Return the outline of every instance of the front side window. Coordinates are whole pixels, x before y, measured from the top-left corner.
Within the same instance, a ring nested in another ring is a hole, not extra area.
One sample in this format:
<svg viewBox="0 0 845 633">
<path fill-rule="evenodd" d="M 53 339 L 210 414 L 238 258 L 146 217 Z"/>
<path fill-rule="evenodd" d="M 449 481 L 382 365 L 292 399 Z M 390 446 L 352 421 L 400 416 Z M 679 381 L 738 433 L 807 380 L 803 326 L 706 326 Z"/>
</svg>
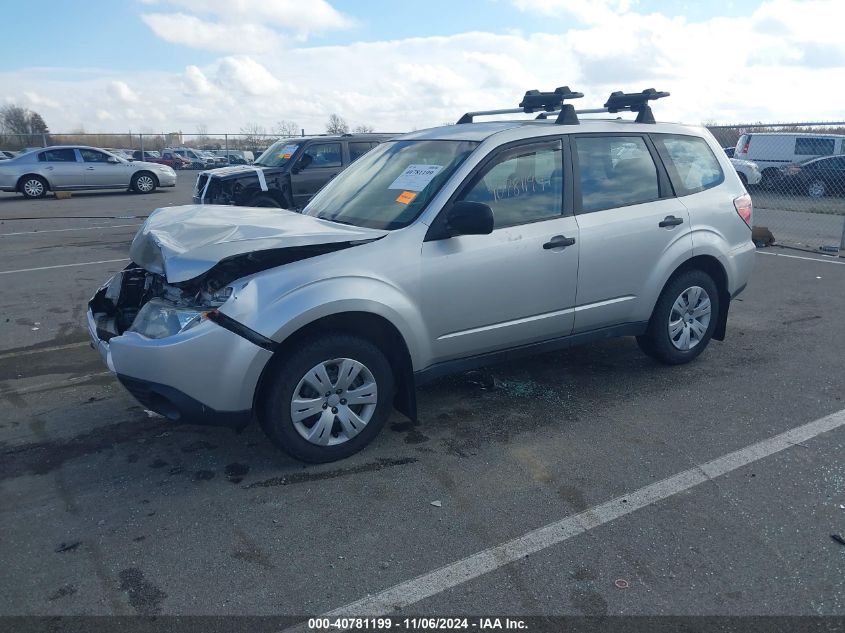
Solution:
<svg viewBox="0 0 845 633">
<path fill-rule="evenodd" d="M 342 223 L 371 228 L 393 230 L 411 224 L 456 170 L 477 146 L 478 142 L 462 141 L 431 140 L 427 141 L 399 141 L 384 143 L 369 151 L 327 184 L 309 203 L 303 210 L 303 214 Z"/>
<path fill-rule="evenodd" d="M 659 191 L 657 169 L 645 142 L 641 137 L 628 137 L 599 136 L 595 137 L 576 137 L 575 142 L 581 193 L 581 209 L 585 212 L 595 211 L 652 201 L 659 197 Z"/>
<path fill-rule="evenodd" d="M 86 149 L 80 149 L 80 153 L 82 157 L 84 162 L 89 163 L 107 163 L 109 158 L 107 154 L 96 150 Z"/>
<path fill-rule="evenodd" d="M 720 184 L 724 179 L 724 175 L 718 161 L 706 141 L 698 137 L 678 135 L 654 135 L 652 138 L 660 151 L 677 195 L 687 195 L 705 190 Z"/>
<path fill-rule="evenodd" d="M 64 148 L 62 149 L 58 149 L 50 150 L 40 153 L 38 157 L 39 161 L 44 162 L 76 162 L 76 156 L 74 150 L 70 148 Z"/>
<path fill-rule="evenodd" d="M 319 144 L 310 146 L 305 150 L 304 155 L 310 156 L 312 160 L 307 166 L 306 169 L 336 167 L 340 167 L 342 163 L 341 143 L 330 143 L 328 144 Z"/>
<path fill-rule="evenodd" d="M 798 137 L 795 142 L 795 155 L 813 155 L 817 156 L 824 155 L 829 155 L 834 153 L 835 139 L 807 137 Z"/>
<path fill-rule="evenodd" d="M 494 219 L 494 228 L 502 228 L 561 216 L 562 210 L 563 173 L 560 141 L 521 147 L 505 151 L 473 179 L 469 189 L 458 199 L 486 204 L 492 208 Z"/>
</svg>

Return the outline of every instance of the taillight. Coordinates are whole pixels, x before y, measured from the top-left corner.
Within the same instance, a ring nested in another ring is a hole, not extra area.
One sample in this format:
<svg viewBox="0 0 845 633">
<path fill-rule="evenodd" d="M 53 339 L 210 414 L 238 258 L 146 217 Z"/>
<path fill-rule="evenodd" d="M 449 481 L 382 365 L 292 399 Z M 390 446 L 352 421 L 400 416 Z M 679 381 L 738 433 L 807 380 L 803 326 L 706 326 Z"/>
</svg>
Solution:
<svg viewBox="0 0 845 633">
<path fill-rule="evenodd" d="M 750 142 L 747 141 L 743 146 L 741 150 L 740 149 L 740 153 L 745 154 L 747 154 L 749 150 L 749 146 Z"/>
<path fill-rule="evenodd" d="M 750 195 L 747 193 L 734 199 L 734 205 L 738 214 L 747 225 L 751 227 L 753 204 Z"/>
</svg>

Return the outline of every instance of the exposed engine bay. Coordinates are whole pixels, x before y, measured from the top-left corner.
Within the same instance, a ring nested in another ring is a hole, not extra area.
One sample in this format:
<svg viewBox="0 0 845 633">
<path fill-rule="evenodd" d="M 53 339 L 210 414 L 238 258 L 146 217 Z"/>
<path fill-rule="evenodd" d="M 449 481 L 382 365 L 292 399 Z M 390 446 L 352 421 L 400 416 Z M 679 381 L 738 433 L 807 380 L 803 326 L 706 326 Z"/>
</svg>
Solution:
<svg viewBox="0 0 845 633">
<path fill-rule="evenodd" d="M 187 329 L 198 322 L 208 312 L 222 305 L 232 294 L 231 282 L 255 273 L 296 261 L 347 248 L 354 244 L 347 242 L 332 243 L 266 250 L 232 256 L 219 262 L 209 270 L 196 278 L 176 283 L 169 283 L 164 275 L 149 271 L 133 263 L 117 274 L 88 302 L 96 324 L 98 338 L 104 342 L 127 331 L 135 331 L 151 338 L 161 338 Z"/>
</svg>

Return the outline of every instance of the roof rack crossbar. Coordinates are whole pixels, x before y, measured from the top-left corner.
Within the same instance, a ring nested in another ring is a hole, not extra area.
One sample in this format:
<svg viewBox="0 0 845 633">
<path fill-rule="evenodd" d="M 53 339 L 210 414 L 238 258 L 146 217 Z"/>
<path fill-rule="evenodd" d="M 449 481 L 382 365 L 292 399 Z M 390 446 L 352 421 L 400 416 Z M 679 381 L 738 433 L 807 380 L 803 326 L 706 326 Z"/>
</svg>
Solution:
<svg viewBox="0 0 845 633">
<path fill-rule="evenodd" d="M 571 91 L 567 85 L 556 89 L 552 92 L 541 92 L 537 90 L 530 90 L 526 92 L 518 108 L 468 112 L 463 115 L 457 122 L 458 124 L 467 123 L 472 123 L 475 116 L 521 113 L 532 113 L 539 110 L 550 112 L 560 109 L 567 111 L 566 121 L 556 121 L 560 123 L 577 124 L 577 119 L 571 106 L 567 107 L 563 104 L 563 100 L 583 97 L 583 93 Z"/>
</svg>

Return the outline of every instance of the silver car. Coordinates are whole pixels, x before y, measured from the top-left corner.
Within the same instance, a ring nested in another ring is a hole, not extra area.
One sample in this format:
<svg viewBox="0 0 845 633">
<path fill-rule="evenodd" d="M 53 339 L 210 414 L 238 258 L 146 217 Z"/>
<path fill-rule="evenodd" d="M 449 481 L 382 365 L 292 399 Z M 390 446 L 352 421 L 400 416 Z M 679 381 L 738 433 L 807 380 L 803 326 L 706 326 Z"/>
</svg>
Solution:
<svg viewBox="0 0 845 633">
<path fill-rule="evenodd" d="M 139 161 L 130 161 L 98 148 L 82 146 L 54 146 L 31 151 L 0 163 L 0 191 L 18 192 L 29 198 L 42 198 L 50 191 L 67 191 L 101 189 L 126 189 L 140 193 L 151 193 L 159 187 L 175 187 L 177 174 L 169 166 Z"/>
<path fill-rule="evenodd" d="M 372 149 L 324 187 L 300 213 L 275 209 L 187 206 L 156 210 L 137 233 L 129 250 L 133 263 L 100 288 L 88 305 L 90 337 L 110 369 L 142 404 L 174 421 L 243 426 L 256 416 L 272 441 L 301 461 L 334 461 L 360 450 L 378 434 L 393 407 L 416 419 L 415 387 L 433 378 L 519 355 L 555 350 L 612 336 L 636 336 L 642 351 L 663 363 L 678 364 L 694 360 L 713 339 L 724 340 L 730 301 L 746 287 L 752 268 L 751 201 L 727 157 L 706 129 L 676 124 L 611 120 L 562 119 L 557 125 L 554 119 L 460 124 L 409 133 Z"/>
</svg>

